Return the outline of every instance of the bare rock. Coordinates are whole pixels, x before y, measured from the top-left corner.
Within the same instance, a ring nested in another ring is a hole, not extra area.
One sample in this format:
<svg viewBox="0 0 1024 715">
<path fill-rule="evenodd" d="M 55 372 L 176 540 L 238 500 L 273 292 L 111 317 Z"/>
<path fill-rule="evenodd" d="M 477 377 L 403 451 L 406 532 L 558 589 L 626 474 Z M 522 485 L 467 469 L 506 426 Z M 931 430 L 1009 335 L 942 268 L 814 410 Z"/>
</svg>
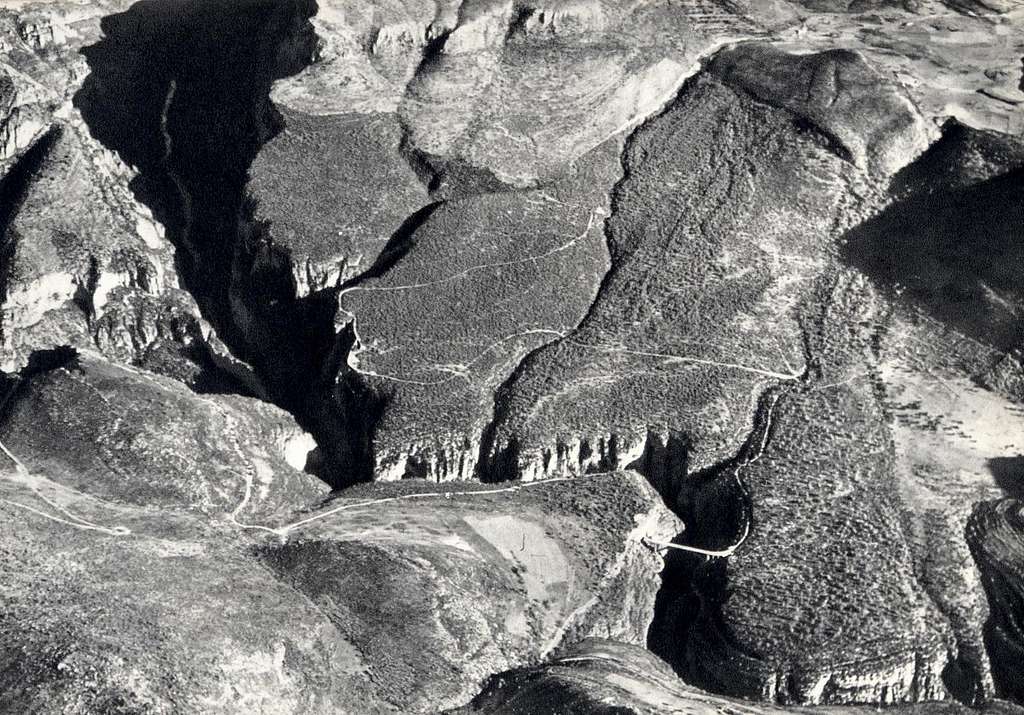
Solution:
<svg viewBox="0 0 1024 715">
<path fill-rule="evenodd" d="M 1021 623 L 1021 602 L 1024 579 L 1024 527 L 1022 523 L 1021 504 L 1016 498 L 977 503 L 968 525 L 967 538 L 981 574 L 991 607 L 991 618 L 986 625 L 995 682 L 1001 695 L 1019 700 L 1023 695 L 1019 678 L 1019 664 L 1024 651 L 1024 630 Z"/>
<path fill-rule="evenodd" d="M 5 299 L 3 308 L 4 364 L 8 371 L 22 366 L 33 349 L 54 347 L 64 344 L 89 347 L 92 321 L 102 317 L 110 294 L 117 289 L 158 296 L 178 287 L 173 265 L 173 250 L 150 212 L 135 201 L 126 187 L 126 168 L 72 125 L 57 126 L 34 152 L 40 153 L 27 160 L 37 162 L 37 170 L 24 178 L 27 185 L 13 189 L 15 206 L 5 234 L 10 258 L 5 267 Z M 63 203 L 66 207 L 58 218 L 53 215 L 52 207 Z"/>
<path fill-rule="evenodd" d="M 296 111 L 315 116 L 396 113 L 407 132 L 408 147 L 453 184 L 461 183 L 451 175 L 470 169 L 517 187 L 537 185 L 559 175 L 569 163 L 653 113 L 672 98 L 700 55 L 726 40 L 751 36 L 795 17 L 778 2 L 766 7 L 743 2 L 725 9 L 706 1 L 675 8 L 635 1 L 612 5 L 594 0 L 547 3 L 478 2 L 408 3 L 369 10 L 347 0 L 324 1 L 313 21 L 321 41 L 317 61 L 297 77 L 277 84 L 273 100 Z"/>
<path fill-rule="evenodd" d="M 951 116 L 976 128 L 1018 134 L 1024 129 L 1024 121 L 1016 105 L 999 97 L 1017 98 L 1023 47 L 1018 30 L 1024 8 L 1014 0 L 1003 5 L 1005 12 L 986 10 L 971 0 L 911 0 L 907 2 L 803 2 L 813 12 L 803 13 L 800 22 L 781 31 L 779 48 L 802 53 L 828 51 L 838 48 L 859 52 L 879 73 L 898 80 L 923 116 L 938 125 Z M 821 12 L 829 6 L 840 9 L 846 4 L 852 13 Z M 993 69 L 1007 73 L 1003 80 L 990 78 Z"/>
<path fill-rule="evenodd" d="M 7 70 L 0 70 L 0 177 L 7 172 L 16 158 L 29 149 L 44 133 L 48 125 L 49 113 L 48 108 L 19 103 L 21 89 Z"/>
<path fill-rule="evenodd" d="M 372 8 L 354 0 L 328 0 L 319 4 L 313 23 L 318 39 L 317 61 L 296 79 L 280 82 L 274 87 L 273 100 L 277 104 L 308 115 L 375 114 L 392 114 L 398 108 L 407 83 L 416 71 L 426 46 L 451 29 L 457 19 L 461 3 L 457 1 L 390 3 Z"/>
<path fill-rule="evenodd" d="M 632 128 L 670 101 L 686 77 L 692 73 L 701 50 L 707 51 L 724 37 L 747 36 L 758 31 L 760 25 L 740 10 L 730 11 L 695 3 L 675 13 L 637 3 L 579 2 L 498 4 L 455 26 L 431 52 L 409 83 L 399 112 L 409 131 L 409 141 L 442 172 L 462 163 L 488 172 L 504 183 L 528 187 L 558 174 L 563 166 L 621 131 Z"/>
<path fill-rule="evenodd" d="M 140 365 L 158 341 L 167 349 L 166 371 L 192 380 L 203 369 L 187 355 L 194 345 L 216 343 L 190 295 L 179 289 L 173 250 L 163 225 L 136 195 L 135 168 L 101 143 L 82 114 L 78 99 L 89 70 L 82 47 L 100 37 L 102 16 L 127 6 L 126 1 L 101 3 L 33 5 L 0 12 L 0 41 L 7 49 L 7 62 L 0 85 L 0 164 L 2 207 L 0 219 L 4 261 L 0 265 L 0 364 L 6 372 L 22 368 L 34 350 L 69 346 L 107 351 L 109 356 Z"/>
</svg>

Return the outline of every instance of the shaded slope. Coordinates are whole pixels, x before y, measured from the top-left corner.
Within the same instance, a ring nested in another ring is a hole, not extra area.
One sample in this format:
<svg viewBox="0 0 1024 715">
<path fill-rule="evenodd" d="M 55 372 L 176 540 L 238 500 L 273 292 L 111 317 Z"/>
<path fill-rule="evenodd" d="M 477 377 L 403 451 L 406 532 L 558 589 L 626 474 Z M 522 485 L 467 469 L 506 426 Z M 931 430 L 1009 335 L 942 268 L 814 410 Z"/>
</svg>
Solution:
<svg viewBox="0 0 1024 715">
<path fill-rule="evenodd" d="M 1020 348 L 1024 313 L 1024 246 L 1019 239 L 1019 229 L 1024 223 L 1024 169 L 1012 167 L 1021 163 L 1022 144 L 1005 140 L 1001 146 L 986 148 L 986 135 L 952 127 L 919 168 L 907 169 L 905 195 L 876 217 L 860 225 L 848 235 L 843 257 L 882 285 L 963 334 L 1004 351 Z"/>
</svg>

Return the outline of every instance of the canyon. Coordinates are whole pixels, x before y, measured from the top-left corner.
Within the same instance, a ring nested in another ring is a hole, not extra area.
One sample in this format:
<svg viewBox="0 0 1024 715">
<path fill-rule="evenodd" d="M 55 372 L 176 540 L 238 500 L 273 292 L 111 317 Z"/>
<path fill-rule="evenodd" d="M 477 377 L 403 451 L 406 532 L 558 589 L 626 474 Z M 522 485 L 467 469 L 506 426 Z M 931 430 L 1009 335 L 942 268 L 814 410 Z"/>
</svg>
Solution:
<svg viewBox="0 0 1024 715">
<path fill-rule="evenodd" d="M 0 711 L 20 712 L 641 712 L 1023 712 L 1024 624 L 1024 5 L 1013 0 L 736 0 L 415 0 L 400 3 L 347 0 L 22 0 L 0 3 Z"/>
</svg>

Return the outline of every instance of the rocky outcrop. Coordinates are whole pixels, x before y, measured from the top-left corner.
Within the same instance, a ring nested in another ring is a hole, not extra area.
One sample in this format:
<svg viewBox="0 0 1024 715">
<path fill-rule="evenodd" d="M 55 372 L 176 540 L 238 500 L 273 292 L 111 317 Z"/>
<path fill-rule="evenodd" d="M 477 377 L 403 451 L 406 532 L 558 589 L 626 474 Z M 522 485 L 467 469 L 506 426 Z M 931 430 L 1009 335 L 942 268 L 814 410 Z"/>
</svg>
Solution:
<svg viewBox="0 0 1024 715">
<path fill-rule="evenodd" d="M 19 88 L 11 77 L 6 71 L 0 70 L 0 176 L 7 172 L 15 159 L 29 149 L 43 134 L 48 127 L 49 112 L 46 108 L 18 106 Z"/>
<path fill-rule="evenodd" d="M 900 87 L 880 92 L 878 86 L 886 84 L 886 79 L 867 64 L 862 56 L 850 51 L 836 50 L 794 58 L 783 51 L 767 45 L 753 45 L 717 53 L 708 69 L 729 84 L 749 92 L 760 101 L 787 109 L 808 122 L 836 143 L 837 147 L 858 166 L 885 177 L 907 165 L 929 146 L 929 133 L 925 121 Z"/>
<path fill-rule="evenodd" d="M 70 344 L 85 348 L 92 346 L 92 323 L 104 316 L 109 296 L 114 290 L 156 298 L 178 287 L 173 265 L 173 250 L 149 211 L 133 200 L 124 183 L 128 169 L 84 136 L 81 128 L 67 125 L 52 130 L 39 171 L 28 177 L 5 231 L 9 254 L 3 310 L 4 366 L 9 371 L 23 366 L 32 350 Z M 66 201 L 66 208 L 55 221 L 51 207 Z M 198 321 L 198 311 L 191 306 L 192 317 Z"/>
<path fill-rule="evenodd" d="M 21 369 L 35 350 L 69 346 L 98 350 L 127 363 L 142 364 L 152 351 L 163 351 L 162 370 L 192 381 L 202 380 L 203 361 L 194 359 L 194 352 L 219 353 L 218 342 L 189 294 L 180 289 L 175 263 L 175 252 L 163 225 L 139 199 L 135 182 L 138 155 L 119 156 L 101 143 L 102 133 L 92 131 L 78 101 L 88 70 L 82 47 L 99 36 L 102 16 L 129 3 L 103 2 L 77 7 L 32 7 L 23 11 L 0 11 L 0 43 L 8 49 L 0 87 L 0 167 L 4 208 L 0 220 L 4 259 L 0 281 L 0 365 L 6 372 Z"/>
<path fill-rule="evenodd" d="M 274 102 L 311 116 L 397 114 L 407 133 L 407 146 L 456 187 L 465 180 L 464 173 L 481 173 L 516 187 L 532 186 L 559 176 L 572 161 L 649 116 L 671 99 L 699 56 L 725 40 L 751 36 L 779 19 L 750 3 L 725 9 L 701 1 L 669 13 L 641 2 L 609 4 L 586 0 L 548 4 L 500 1 L 391 5 L 370 11 L 350 0 L 323 1 L 313 22 L 322 41 L 317 61 L 298 77 L 275 86 Z"/>
<path fill-rule="evenodd" d="M 139 172 L 132 189 L 162 219 L 167 243 L 174 247 L 174 270 L 204 319 L 204 340 L 188 351 L 200 355 L 202 368 L 233 388 L 264 397 L 289 410 L 323 442 L 315 405 L 308 407 L 309 382 L 319 376 L 322 357 L 316 343 L 321 322 L 330 329 L 331 317 L 318 322 L 319 306 L 315 297 L 298 305 L 296 280 L 281 248 L 268 242 L 245 188 L 250 164 L 260 147 L 279 131 L 279 119 L 267 99 L 273 79 L 297 72 L 316 46 L 308 24 L 312 3 L 253 0 L 246 3 L 138 3 L 104 21 L 105 36 L 85 51 L 90 73 L 74 100 L 94 136 Z M 116 315 L 102 324 L 102 340 L 121 347 L 139 332 L 113 342 L 106 334 L 109 325 L 133 325 L 137 317 L 160 316 L 163 324 L 145 327 L 145 335 L 167 336 L 182 327 L 175 313 L 144 299 L 119 300 Z M 190 365 L 180 364 L 174 375 L 187 374 Z M 161 337 L 158 362 L 167 357 Z M 200 382 L 204 390 L 212 380 L 207 374 Z"/>
<path fill-rule="evenodd" d="M 66 114 L 65 104 L 75 90 L 82 75 L 83 59 L 75 55 L 75 50 L 99 31 L 100 17 L 126 3 L 103 1 L 75 8 L 65 5 L 50 7 L 37 3 L 17 3 L 0 8 L 0 53 L 5 57 L 0 67 L 0 177 L 51 128 L 55 121 L 55 114 Z"/>
<path fill-rule="evenodd" d="M 450 711 L 451 715 L 513 715 L 519 713 L 538 715 L 590 715 L 594 713 L 635 713 L 639 715 L 660 715 L 667 712 L 701 715 L 753 715 L 777 713 L 822 713 L 826 715 L 855 715 L 869 711 L 864 708 L 839 706 L 811 708 L 794 706 L 784 707 L 754 703 L 709 694 L 680 682 L 672 670 L 646 650 L 614 641 L 590 639 L 542 665 L 505 672 L 491 678 L 481 693 L 468 706 Z M 891 712 L 907 715 L 911 713 L 934 713 L 944 715 L 966 715 L 979 711 L 954 703 L 930 703 L 918 706 L 910 705 L 891 708 Z M 981 712 L 1014 714 L 1020 710 L 1007 702 L 992 701 Z"/>
<path fill-rule="evenodd" d="M 266 517 L 325 496 L 327 486 L 302 471 L 314 444 L 288 414 L 257 400 L 230 395 L 199 396 L 175 380 L 132 368 L 111 364 L 91 355 L 72 357 L 65 366 L 23 379 L 7 400 L 0 432 L 0 440 L 24 467 L 23 479 L 113 503 L 164 509 L 186 509 L 238 518 Z"/>
<path fill-rule="evenodd" d="M 319 4 L 318 11 L 312 21 L 318 38 L 317 61 L 295 80 L 277 83 L 274 89 L 273 102 L 293 111 L 312 116 L 352 114 L 393 114 L 399 105 L 407 83 L 420 63 L 425 49 L 452 29 L 458 17 L 460 2 L 393 4 L 370 8 L 353 0 L 330 0 Z"/>
<path fill-rule="evenodd" d="M 991 617 L 986 626 L 986 635 L 992 662 L 992 673 L 999 695 L 1017 700 L 1024 698 L 1024 694 L 1019 677 L 1019 665 L 1024 654 L 1024 625 L 1021 620 L 1024 592 L 1024 519 L 1021 512 L 1021 504 L 1016 498 L 977 503 L 967 527 L 966 536 L 983 581 L 991 608 Z"/>
</svg>

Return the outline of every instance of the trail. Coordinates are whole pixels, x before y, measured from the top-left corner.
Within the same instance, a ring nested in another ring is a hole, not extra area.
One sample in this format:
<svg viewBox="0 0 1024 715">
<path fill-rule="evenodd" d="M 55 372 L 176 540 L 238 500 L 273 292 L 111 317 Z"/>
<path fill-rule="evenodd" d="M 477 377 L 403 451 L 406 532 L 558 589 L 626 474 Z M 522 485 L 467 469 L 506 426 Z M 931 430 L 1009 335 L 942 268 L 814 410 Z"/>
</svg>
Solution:
<svg viewBox="0 0 1024 715">
<path fill-rule="evenodd" d="M 0 450 L 15 465 L 15 472 L 20 482 L 28 486 L 37 497 L 51 508 L 56 510 L 67 518 L 52 515 L 34 507 L 5 499 L 0 499 L 0 502 L 25 510 L 52 521 L 81 530 L 94 531 L 112 536 L 126 536 L 132 534 L 131 530 L 123 526 L 108 527 L 97 524 L 75 514 L 59 504 L 43 495 L 39 489 L 33 484 L 35 477 L 25 466 L 1 441 Z"/>
<path fill-rule="evenodd" d="M 618 346 L 586 343 L 572 339 L 569 333 L 552 329 L 539 328 L 508 335 L 494 342 L 469 361 L 458 366 L 448 365 L 436 365 L 422 369 L 453 373 L 448 377 L 434 381 L 414 379 L 364 370 L 358 367 L 358 352 L 354 355 L 356 359 L 355 364 L 349 363 L 353 370 L 361 375 L 398 383 L 430 387 L 444 385 L 458 379 L 469 380 L 468 369 L 500 345 L 520 337 L 539 334 L 550 335 L 566 343 L 590 350 L 612 354 L 617 354 L 648 358 L 661 359 L 667 364 L 674 363 L 712 367 L 740 372 L 787 381 L 798 379 L 804 372 L 795 370 L 783 355 L 783 359 L 790 372 L 753 367 L 743 364 L 690 356 L 650 351 L 634 350 Z M 463 370 L 456 370 L 452 367 L 459 367 Z"/>
<path fill-rule="evenodd" d="M 390 292 L 423 289 L 455 281 L 477 272 L 537 262 L 570 249 L 589 235 L 595 222 L 595 217 L 605 215 L 604 208 L 596 207 L 591 211 L 587 225 L 583 232 L 564 243 L 539 254 L 507 261 L 475 265 L 453 274 L 439 279 L 418 283 L 394 286 L 370 286 L 356 285 L 341 291 L 338 299 L 349 293 L 356 292 Z"/>
<path fill-rule="evenodd" d="M 717 550 L 644 538 L 643 542 L 651 548 L 660 549 L 673 549 L 701 555 L 710 558 L 729 558 L 746 542 L 750 534 L 752 525 L 751 521 L 750 496 L 742 477 L 743 470 L 761 459 L 768 447 L 775 408 L 784 393 L 779 392 L 773 394 L 771 402 L 765 412 L 765 422 L 762 429 L 761 439 L 756 451 L 753 455 L 736 466 L 733 473 L 736 484 L 743 498 L 745 507 L 745 515 L 743 528 L 734 543 L 726 548 Z"/>
<path fill-rule="evenodd" d="M 564 332 L 548 329 L 533 329 L 509 335 L 495 341 L 470 361 L 460 364 L 434 365 L 425 369 L 452 373 L 450 377 L 441 380 L 431 381 L 423 381 L 389 375 L 361 369 L 349 363 L 354 371 L 364 376 L 405 384 L 430 387 L 443 385 L 460 378 L 469 381 L 469 368 L 481 360 L 485 356 L 504 343 L 523 337 L 534 335 L 553 335 L 557 337 L 564 337 Z M 358 352 L 354 357 L 358 362 Z"/>
<path fill-rule="evenodd" d="M 502 493 L 512 493 L 536 486 L 579 479 L 581 477 L 563 477 L 522 483 L 507 487 L 485 490 L 445 491 L 411 494 L 363 501 L 343 505 L 282 526 L 276 527 L 240 523 L 234 517 L 247 502 L 248 492 L 240 505 L 232 514 L 232 521 L 243 530 L 256 530 L 272 534 L 280 538 L 283 542 L 287 540 L 289 534 L 312 523 L 332 516 L 341 512 L 380 504 L 410 500 L 439 497 L 450 498 L 457 496 L 491 495 Z"/>
</svg>

